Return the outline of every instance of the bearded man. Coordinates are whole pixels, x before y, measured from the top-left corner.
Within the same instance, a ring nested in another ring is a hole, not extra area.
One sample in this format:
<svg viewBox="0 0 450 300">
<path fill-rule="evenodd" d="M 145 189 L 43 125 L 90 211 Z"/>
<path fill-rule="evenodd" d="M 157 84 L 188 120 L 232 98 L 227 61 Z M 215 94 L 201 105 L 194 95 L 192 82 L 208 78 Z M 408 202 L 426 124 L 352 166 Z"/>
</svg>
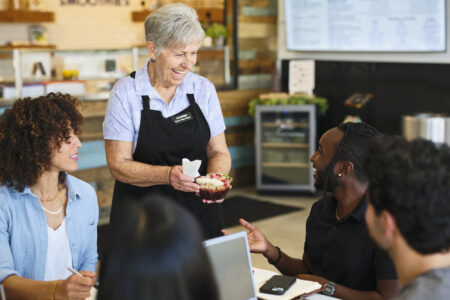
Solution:
<svg viewBox="0 0 450 300">
<path fill-rule="evenodd" d="M 313 205 L 306 224 L 306 237 L 302 259 L 292 258 L 271 243 L 259 229 L 241 218 L 239 223 L 247 229 L 251 252 L 262 253 L 282 274 L 296 276 L 301 279 L 316 281 L 325 287 L 324 294 L 344 299 L 366 300 L 392 298 L 400 288 L 394 266 L 388 255 L 374 244 L 369 237 L 364 217 L 367 204 L 365 198 L 368 182 L 363 164 L 365 147 L 373 139 L 380 135 L 377 130 L 365 123 L 346 123 L 329 130 L 322 135 L 317 150 L 310 159 L 313 164 L 315 187 L 324 191 L 324 196 Z M 326 191 L 332 192 L 329 196 Z"/>
</svg>

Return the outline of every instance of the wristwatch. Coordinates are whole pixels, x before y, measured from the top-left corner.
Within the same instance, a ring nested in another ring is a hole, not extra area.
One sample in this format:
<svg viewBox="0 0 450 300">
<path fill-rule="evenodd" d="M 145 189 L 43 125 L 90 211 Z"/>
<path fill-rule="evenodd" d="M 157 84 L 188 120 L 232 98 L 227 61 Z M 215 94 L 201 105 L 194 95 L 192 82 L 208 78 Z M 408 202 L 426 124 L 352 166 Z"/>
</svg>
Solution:
<svg viewBox="0 0 450 300">
<path fill-rule="evenodd" d="M 331 281 L 327 283 L 324 286 L 324 290 L 321 292 L 326 295 L 331 296 L 334 294 L 335 290 L 335 282 Z"/>
</svg>

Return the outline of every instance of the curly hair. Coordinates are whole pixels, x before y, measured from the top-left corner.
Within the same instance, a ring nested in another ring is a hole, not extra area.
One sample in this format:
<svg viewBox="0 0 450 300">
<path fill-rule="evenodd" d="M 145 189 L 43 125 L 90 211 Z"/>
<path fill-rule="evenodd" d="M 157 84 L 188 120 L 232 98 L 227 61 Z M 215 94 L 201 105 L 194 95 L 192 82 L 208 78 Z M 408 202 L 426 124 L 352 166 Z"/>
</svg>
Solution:
<svg viewBox="0 0 450 300">
<path fill-rule="evenodd" d="M 50 169 L 53 150 L 60 148 L 62 142 L 69 142 L 72 129 L 75 134 L 79 134 L 83 119 L 79 110 L 80 105 L 77 99 L 67 94 L 55 93 L 50 94 L 36 98 L 26 98 L 16 100 L 11 108 L 7 109 L 0 118 L 0 184 L 10 187 L 22 192 L 26 186 L 32 186 L 44 172 Z M 65 173 L 61 172 L 59 178 L 61 185 L 65 179 Z"/>
<path fill-rule="evenodd" d="M 368 149 L 365 164 L 369 181 L 369 195 L 370 201 L 378 215 L 385 209 L 395 218 L 398 227 L 408 244 L 419 253 L 428 254 L 450 251 L 450 148 L 445 144 L 437 145 L 423 139 L 417 139 L 410 142 L 399 136 L 393 136 L 376 139 Z"/>
</svg>

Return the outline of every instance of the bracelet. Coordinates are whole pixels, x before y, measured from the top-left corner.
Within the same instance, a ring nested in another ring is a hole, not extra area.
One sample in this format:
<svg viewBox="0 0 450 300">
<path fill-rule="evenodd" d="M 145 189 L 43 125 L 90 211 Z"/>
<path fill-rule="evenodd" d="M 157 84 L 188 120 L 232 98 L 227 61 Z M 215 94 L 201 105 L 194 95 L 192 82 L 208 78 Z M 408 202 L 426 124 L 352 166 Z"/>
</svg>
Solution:
<svg viewBox="0 0 450 300">
<path fill-rule="evenodd" d="M 173 167 L 174 166 L 172 166 L 168 168 L 166 176 L 166 179 L 169 185 L 171 185 L 170 177 L 170 173 Z"/>
<path fill-rule="evenodd" d="M 282 253 L 279 247 L 277 245 L 276 248 L 278 251 L 278 256 L 276 260 L 272 262 L 268 257 L 268 261 L 270 265 L 271 264 L 275 266 L 278 266 L 276 265 L 280 262 L 282 255 Z"/>
<path fill-rule="evenodd" d="M 57 281 L 55 281 L 52 288 L 51 296 L 50 300 L 55 300 L 55 296 Z"/>
</svg>

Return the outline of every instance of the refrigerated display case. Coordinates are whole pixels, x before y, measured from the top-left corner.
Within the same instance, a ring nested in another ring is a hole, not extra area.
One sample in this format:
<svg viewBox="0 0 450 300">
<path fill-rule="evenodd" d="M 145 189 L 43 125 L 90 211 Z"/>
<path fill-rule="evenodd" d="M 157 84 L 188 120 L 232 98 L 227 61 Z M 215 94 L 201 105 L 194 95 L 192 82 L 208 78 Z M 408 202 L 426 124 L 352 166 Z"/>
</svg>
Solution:
<svg viewBox="0 0 450 300">
<path fill-rule="evenodd" d="M 312 165 L 309 160 L 315 150 L 316 132 L 316 107 L 313 105 L 287 105 L 263 106 L 257 105 L 255 111 L 256 155 L 256 185 L 258 192 L 271 191 L 302 191 L 315 192 Z"/>
</svg>

